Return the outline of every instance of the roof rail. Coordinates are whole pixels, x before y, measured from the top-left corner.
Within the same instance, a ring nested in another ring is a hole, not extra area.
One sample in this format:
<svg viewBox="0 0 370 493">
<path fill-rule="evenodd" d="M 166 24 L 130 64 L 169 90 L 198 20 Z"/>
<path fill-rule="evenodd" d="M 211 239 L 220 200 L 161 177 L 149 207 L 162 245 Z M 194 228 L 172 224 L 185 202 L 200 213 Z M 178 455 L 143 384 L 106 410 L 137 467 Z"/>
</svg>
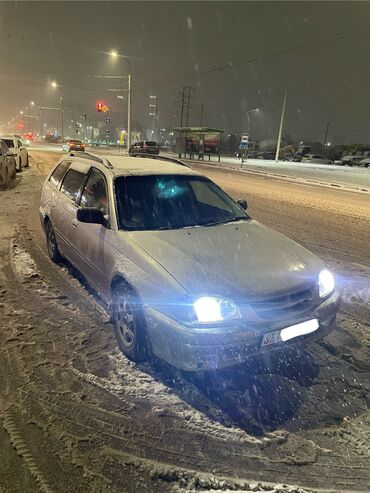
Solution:
<svg viewBox="0 0 370 493">
<path fill-rule="evenodd" d="M 135 157 L 148 158 L 160 160 L 168 162 L 172 162 L 172 163 L 187 167 L 191 169 L 192 169 L 190 165 L 179 159 L 166 156 L 157 155 L 153 154 L 137 153 L 133 153 L 129 156 Z"/>
<path fill-rule="evenodd" d="M 98 162 L 102 164 L 107 168 L 109 169 L 113 169 L 113 167 L 109 160 L 107 158 L 103 157 L 90 153 L 82 151 L 72 151 L 68 154 L 72 157 L 76 156 L 76 157 L 88 159 Z"/>
</svg>

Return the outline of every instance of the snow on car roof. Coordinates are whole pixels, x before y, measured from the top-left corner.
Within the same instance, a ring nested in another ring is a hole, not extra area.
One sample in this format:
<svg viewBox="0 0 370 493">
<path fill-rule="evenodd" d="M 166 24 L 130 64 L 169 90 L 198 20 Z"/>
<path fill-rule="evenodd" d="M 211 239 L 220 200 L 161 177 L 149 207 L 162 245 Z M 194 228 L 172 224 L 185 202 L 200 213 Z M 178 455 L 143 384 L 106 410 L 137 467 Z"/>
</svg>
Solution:
<svg viewBox="0 0 370 493">
<path fill-rule="evenodd" d="M 124 155 L 110 155 L 85 153 L 77 154 L 72 153 L 68 156 L 73 157 L 71 167 L 86 174 L 92 165 L 102 169 L 108 170 L 113 174 L 117 176 L 124 175 L 180 174 L 187 175 L 200 175 L 185 164 L 173 162 L 164 157 L 162 160 L 160 157 L 153 158 L 135 157 Z M 61 160 L 66 159 L 64 155 Z"/>
<path fill-rule="evenodd" d="M 197 175 L 197 172 L 187 166 L 164 160 L 161 160 L 160 157 L 156 158 L 133 157 L 129 156 L 117 156 L 107 155 L 106 157 L 113 166 L 112 172 L 116 175 L 133 175 L 160 174 L 176 174 Z"/>
</svg>

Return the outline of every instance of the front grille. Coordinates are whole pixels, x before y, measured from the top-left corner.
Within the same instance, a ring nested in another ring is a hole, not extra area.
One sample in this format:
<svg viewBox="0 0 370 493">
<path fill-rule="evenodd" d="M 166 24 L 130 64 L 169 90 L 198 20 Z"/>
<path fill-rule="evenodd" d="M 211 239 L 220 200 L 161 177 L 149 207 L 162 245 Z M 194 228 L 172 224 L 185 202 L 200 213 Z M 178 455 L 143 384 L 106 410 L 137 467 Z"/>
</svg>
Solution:
<svg viewBox="0 0 370 493">
<path fill-rule="evenodd" d="M 259 317 L 265 320 L 271 320 L 285 318 L 300 314 L 313 307 L 316 296 L 316 288 L 309 288 L 292 293 L 275 296 L 250 303 L 250 305 Z"/>
</svg>

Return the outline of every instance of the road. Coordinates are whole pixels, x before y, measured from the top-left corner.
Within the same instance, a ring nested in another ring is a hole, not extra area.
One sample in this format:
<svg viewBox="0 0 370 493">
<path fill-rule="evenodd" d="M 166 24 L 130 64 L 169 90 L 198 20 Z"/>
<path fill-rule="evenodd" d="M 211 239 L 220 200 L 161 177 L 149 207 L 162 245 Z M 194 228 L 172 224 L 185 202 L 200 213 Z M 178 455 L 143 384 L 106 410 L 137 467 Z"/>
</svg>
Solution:
<svg viewBox="0 0 370 493">
<path fill-rule="evenodd" d="M 248 162 L 243 164 L 243 171 L 249 174 L 259 174 L 272 176 L 283 179 L 318 185 L 333 187 L 339 187 L 345 189 L 370 193 L 370 169 L 359 167 L 352 167 L 332 165 L 308 164 L 305 163 L 283 162 L 276 163 L 271 160 L 249 159 Z M 240 159 L 222 156 L 221 163 L 212 160 L 210 163 L 205 156 L 204 164 L 208 163 L 211 167 L 216 165 L 225 168 L 241 170 Z M 57 144 L 36 143 L 32 143 L 30 149 L 37 151 L 43 150 L 53 152 L 61 152 L 61 146 Z M 94 153 L 116 154 L 120 152 L 118 149 L 102 146 L 87 148 L 87 150 Z M 176 158 L 176 154 L 165 153 L 163 154 Z"/>
<path fill-rule="evenodd" d="M 333 491 L 367 491 L 370 483 L 370 308 L 370 257 L 369 242 L 370 203 L 366 194 L 295 183 L 260 175 L 242 175 L 230 170 L 199 168 L 236 197 L 247 198 L 251 215 L 300 242 L 323 257 L 335 272 L 345 296 L 337 329 L 324 341 L 313 345 L 308 352 L 249 365 L 219 372 L 196 375 L 179 372 L 159 362 L 137 365 L 124 358 L 117 349 L 108 316 L 99 300 L 71 266 L 55 266 L 48 260 L 38 216 L 39 195 L 44 177 L 58 156 L 54 153 L 36 151 L 32 153 L 31 168 L 18 175 L 16 188 L 2 193 L 0 204 L 0 319 L 3 343 L 0 355 L 0 454 L 1 460 L 0 491 L 15 492 L 23 491 L 130 492 L 244 491 L 301 492 L 322 489 Z M 270 481 L 274 486 L 261 486 Z M 292 487 L 275 486 L 283 483 Z"/>
</svg>

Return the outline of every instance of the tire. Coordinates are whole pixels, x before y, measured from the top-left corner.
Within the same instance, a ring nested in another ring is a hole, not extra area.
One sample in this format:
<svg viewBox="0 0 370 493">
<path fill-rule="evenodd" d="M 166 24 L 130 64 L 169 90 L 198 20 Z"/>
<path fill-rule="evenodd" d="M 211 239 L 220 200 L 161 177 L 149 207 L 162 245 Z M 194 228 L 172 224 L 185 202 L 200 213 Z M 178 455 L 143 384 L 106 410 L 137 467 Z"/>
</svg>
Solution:
<svg viewBox="0 0 370 493">
<path fill-rule="evenodd" d="M 58 247 L 54 230 L 50 220 L 47 220 L 45 227 L 45 231 L 46 237 L 47 247 L 49 258 L 55 263 L 59 263 L 62 261 L 62 257 L 59 251 Z"/>
<path fill-rule="evenodd" d="M 6 167 L 4 173 L 4 181 L 3 185 L 4 189 L 8 189 L 9 185 L 9 172 L 8 167 Z"/>
<path fill-rule="evenodd" d="M 23 159 L 19 158 L 19 165 L 18 169 L 16 166 L 16 171 L 21 172 L 22 170 L 22 160 Z"/>
<path fill-rule="evenodd" d="M 27 157 L 25 167 L 29 167 L 29 156 L 27 153 Z"/>
<path fill-rule="evenodd" d="M 14 166 L 11 175 L 10 174 L 8 185 L 9 183 L 9 187 L 13 187 L 15 185 L 16 177 L 16 166 L 14 162 Z"/>
<path fill-rule="evenodd" d="M 131 360 L 135 362 L 142 362 L 148 360 L 149 356 L 149 345 L 146 337 L 145 328 L 145 322 L 144 317 L 139 299 L 129 287 L 123 281 L 119 281 L 112 289 L 112 315 L 114 330 L 118 345 L 123 354 Z"/>
</svg>

